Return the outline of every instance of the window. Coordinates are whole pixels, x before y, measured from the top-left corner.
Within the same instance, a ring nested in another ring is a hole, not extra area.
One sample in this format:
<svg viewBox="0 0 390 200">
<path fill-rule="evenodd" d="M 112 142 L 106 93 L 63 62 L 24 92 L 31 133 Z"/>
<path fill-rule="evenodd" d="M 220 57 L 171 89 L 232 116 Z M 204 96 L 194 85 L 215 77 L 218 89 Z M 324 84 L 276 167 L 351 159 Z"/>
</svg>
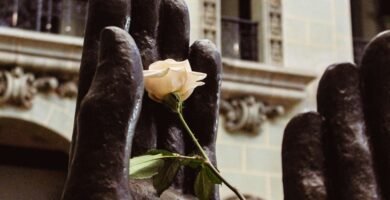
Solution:
<svg viewBox="0 0 390 200">
<path fill-rule="evenodd" d="M 27 198 L 31 200 L 47 200 L 60 199 L 62 190 L 65 180 L 67 168 L 67 160 L 68 158 L 66 154 L 61 152 L 28 148 L 23 148 L 0 145 L 0 154 L 1 158 L 0 165 L 0 187 L 0 199 L 25 199 Z"/>
<path fill-rule="evenodd" d="M 259 61 L 259 37 L 258 20 L 253 20 L 251 12 L 251 0 L 223 0 L 222 3 L 222 52 L 223 56 L 231 58 L 254 61 Z"/>
<path fill-rule="evenodd" d="M 281 65 L 283 62 L 282 27 L 281 8 L 281 0 L 223 0 L 221 3 L 221 16 L 222 20 L 221 25 L 222 55 L 228 58 L 238 59 L 266 63 L 276 65 Z"/>
<path fill-rule="evenodd" d="M 84 30 L 86 8 L 87 0 L 0 0 L 0 26 L 12 27 L 43 32 L 57 33 L 62 34 L 80 36 L 83 34 Z"/>
<path fill-rule="evenodd" d="M 390 2 L 387 0 L 367 1 L 365 0 L 351 0 L 352 25 L 353 37 L 354 58 L 356 63 L 359 63 L 365 47 L 371 39 L 380 32 L 390 28 Z"/>
</svg>

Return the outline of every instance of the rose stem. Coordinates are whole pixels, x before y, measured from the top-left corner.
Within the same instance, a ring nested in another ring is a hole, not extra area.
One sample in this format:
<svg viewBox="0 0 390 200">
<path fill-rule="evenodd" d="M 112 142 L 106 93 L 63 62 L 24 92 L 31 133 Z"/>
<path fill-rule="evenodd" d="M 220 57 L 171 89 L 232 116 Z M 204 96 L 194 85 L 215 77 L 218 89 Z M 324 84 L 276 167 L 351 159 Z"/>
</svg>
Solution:
<svg viewBox="0 0 390 200">
<path fill-rule="evenodd" d="M 182 112 L 182 107 L 181 104 L 177 110 L 180 120 L 189 134 L 191 138 L 197 147 L 200 152 L 202 156 L 206 161 L 205 161 L 207 165 L 208 165 L 215 175 L 217 175 L 220 180 L 235 193 L 237 197 L 241 200 L 245 200 L 245 197 L 233 186 L 225 179 L 213 165 L 210 161 L 207 155 L 199 143 L 197 139 L 192 131 L 189 127 L 184 118 Z"/>
</svg>

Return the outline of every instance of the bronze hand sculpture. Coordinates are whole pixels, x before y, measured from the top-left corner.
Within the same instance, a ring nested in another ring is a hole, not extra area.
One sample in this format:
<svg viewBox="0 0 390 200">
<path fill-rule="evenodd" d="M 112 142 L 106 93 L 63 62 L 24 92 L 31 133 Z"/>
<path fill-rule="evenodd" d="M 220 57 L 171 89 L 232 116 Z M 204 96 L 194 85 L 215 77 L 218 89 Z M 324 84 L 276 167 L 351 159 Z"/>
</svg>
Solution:
<svg viewBox="0 0 390 200">
<path fill-rule="evenodd" d="M 79 92 L 77 100 L 74 129 L 68 175 L 62 198 L 64 200 L 104 200 L 153 199 L 159 199 L 152 191 L 141 191 L 149 186 L 147 182 L 135 183 L 129 182 L 128 171 L 130 156 L 140 155 L 152 149 L 163 149 L 184 154 L 192 154 L 195 149 L 175 115 L 162 105 L 152 101 L 144 94 L 142 69 L 147 69 L 152 62 L 169 58 L 177 60 L 189 59 L 193 70 L 206 73 L 205 85 L 196 89 L 192 95 L 186 102 L 184 112 L 200 143 L 205 149 L 211 160 L 215 163 L 215 143 L 217 131 L 219 98 L 221 77 L 221 59 L 216 47 L 209 41 L 197 41 L 189 48 L 189 16 L 185 2 L 180 0 L 90 0 L 82 60 L 80 69 Z M 178 174 L 172 189 L 180 194 L 194 195 L 193 186 L 196 172 L 192 169 L 181 169 Z M 216 188 L 212 199 L 218 199 L 218 192 Z"/>
<path fill-rule="evenodd" d="M 389 188 L 390 182 L 390 32 L 384 32 L 372 40 L 365 50 L 361 63 L 357 68 L 354 64 L 345 63 L 332 65 L 326 70 L 319 84 L 317 99 L 318 113 L 312 112 L 299 115 L 290 121 L 285 130 L 282 154 L 283 158 L 283 172 L 284 194 L 286 200 L 390 200 L 390 192 Z"/>
</svg>

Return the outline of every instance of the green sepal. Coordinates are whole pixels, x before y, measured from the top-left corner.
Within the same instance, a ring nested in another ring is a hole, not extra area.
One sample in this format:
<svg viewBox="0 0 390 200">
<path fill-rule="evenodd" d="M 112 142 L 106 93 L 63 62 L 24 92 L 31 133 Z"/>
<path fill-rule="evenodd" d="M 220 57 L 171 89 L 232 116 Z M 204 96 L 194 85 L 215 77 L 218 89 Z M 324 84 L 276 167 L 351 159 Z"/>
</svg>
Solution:
<svg viewBox="0 0 390 200">
<path fill-rule="evenodd" d="M 176 113 L 178 113 L 182 111 L 183 103 L 180 99 L 179 95 L 178 95 L 175 93 L 170 93 L 163 98 L 162 103 L 166 106 L 172 111 Z"/>
</svg>

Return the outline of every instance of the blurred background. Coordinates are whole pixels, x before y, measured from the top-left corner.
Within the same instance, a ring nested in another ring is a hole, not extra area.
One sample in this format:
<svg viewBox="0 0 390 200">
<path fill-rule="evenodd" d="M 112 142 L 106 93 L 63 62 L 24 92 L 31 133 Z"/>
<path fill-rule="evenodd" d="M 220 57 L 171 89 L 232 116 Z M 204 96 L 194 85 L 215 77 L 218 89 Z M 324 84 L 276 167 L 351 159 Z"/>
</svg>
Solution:
<svg viewBox="0 0 390 200">
<path fill-rule="evenodd" d="M 353 62 L 358 63 L 365 45 L 378 33 L 390 27 L 390 2 L 385 0 L 197 0 L 187 0 L 191 21 L 191 42 L 197 39 L 206 38 L 216 43 L 222 53 L 224 70 L 222 88 L 220 123 L 217 149 L 218 165 L 223 174 L 244 193 L 264 200 L 283 200 L 281 165 L 281 146 L 284 128 L 289 119 L 297 113 L 315 109 L 315 96 L 318 79 L 327 66 L 336 62 Z M 0 0 L 0 200 L 55 200 L 59 198 L 66 174 L 69 144 L 72 132 L 79 63 L 81 57 L 87 0 Z M 223 200 L 233 196 L 227 188 L 221 187 Z"/>
</svg>

